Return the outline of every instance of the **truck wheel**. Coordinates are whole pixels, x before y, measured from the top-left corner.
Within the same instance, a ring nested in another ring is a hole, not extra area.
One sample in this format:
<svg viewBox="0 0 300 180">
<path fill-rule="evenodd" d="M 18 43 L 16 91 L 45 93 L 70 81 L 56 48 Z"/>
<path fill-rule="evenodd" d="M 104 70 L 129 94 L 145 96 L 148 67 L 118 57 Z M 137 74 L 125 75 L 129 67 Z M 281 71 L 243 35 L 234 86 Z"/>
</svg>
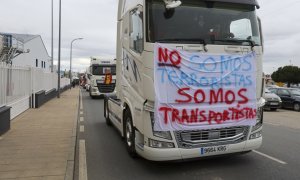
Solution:
<svg viewBox="0 0 300 180">
<path fill-rule="evenodd" d="M 294 108 L 295 111 L 300 111 L 300 103 L 295 103 L 293 108 Z"/>
<path fill-rule="evenodd" d="M 136 157 L 135 144 L 135 134 L 133 125 L 132 121 L 132 117 L 130 111 L 128 109 L 125 111 L 124 122 L 125 122 L 124 127 L 125 136 L 126 146 L 129 153 L 131 157 Z"/>
<path fill-rule="evenodd" d="M 278 109 L 276 108 L 270 108 L 271 111 L 276 111 Z"/>
<path fill-rule="evenodd" d="M 113 125 L 112 124 L 111 121 L 109 117 L 109 112 L 107 99 L 105 99 L 104 104 L 104 115 L 106 120 L 106 124 L 109 126 Z"/>
<path fill-rule="evenodd" d="M 90 90 L 89 94 L 92 99 L 96 98 L 93 96 L 92 95 Z"/>
</svg>

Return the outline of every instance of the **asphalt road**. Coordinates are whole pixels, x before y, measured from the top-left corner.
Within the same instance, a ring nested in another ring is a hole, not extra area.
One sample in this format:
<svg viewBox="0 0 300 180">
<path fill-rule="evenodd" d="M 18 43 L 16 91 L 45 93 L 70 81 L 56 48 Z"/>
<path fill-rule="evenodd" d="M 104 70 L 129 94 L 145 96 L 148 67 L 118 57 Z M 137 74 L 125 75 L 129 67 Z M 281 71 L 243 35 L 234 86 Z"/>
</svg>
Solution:
<svg viewBox="0 0 300 180">
<path fill-rule="evenodd" d="M 287 180 L 291 179 L 300 180 L 300 128 L 300 112 L 294 112 L 286 110 L 280 110 L 277 112 L 265 112 L 265 122 L 263 132 L 263 144 L 261 148 L 256 151 L 247 154 L 221 157 L 185 162 L 160 163 L 147 161 L 141 158 L 133 159 L 128 156 L 125 145 L 118 132 L 115 128 L 106 126 L 103 114 L 103 99 L 91 99 L 86 91 L 82 91 L 83 107 L 83 112 L 80 116 L 82 117 L 78 128 L 78 140 L 77 145 L 79 146 L 79 141 L 85 140 L 85 153 L 81 158 L 79 155 L 82 151 L 77 147 L 75 179 L 78 179 L 78 175 L 84 174 L 86 168 L 87 176 L 82 176 L 92 180 L 138 180 L 142 179 L 149 180 L 155 179 L 156 180 L 164 179 L 181 180 L 183 179 L 188 180 L 200 179 L 209 180 L 232 180 L 249 179 L 276 180 L 282 179 Z M 285 120 L 292 123 L 284 124 Z M 84 162 L 86 157 L 86 166 Z"/>
</svg>

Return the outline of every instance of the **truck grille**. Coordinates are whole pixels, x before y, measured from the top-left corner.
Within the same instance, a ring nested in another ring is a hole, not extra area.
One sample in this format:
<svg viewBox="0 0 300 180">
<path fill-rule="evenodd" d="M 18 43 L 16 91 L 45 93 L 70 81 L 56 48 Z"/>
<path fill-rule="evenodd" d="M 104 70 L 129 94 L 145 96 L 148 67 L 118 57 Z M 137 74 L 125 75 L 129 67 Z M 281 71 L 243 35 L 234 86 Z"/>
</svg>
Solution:
<svg viewBox="0 0 300 180">
<path fill-rule="evenodd" d="M 112 93 L 114 91 L 115 87 L 115 83 L 111 84 L 101 84 L 99 83 L 97 84 L 99 92 L 102 93 Z"/>
<path fill-rule="evenodd" d="M 221 145 L 238 143 L 243 141 L 246 140 L 249 131 L 249 127 L 247 126 L 242 126 L 240 127 L 235 127 L 216 129 L 205 130 L 191 131 L 178 131 L 174 132 L 178 145 L 179 148 L 196 148 L 206 146 L 210 146 Z"/>
</svg>

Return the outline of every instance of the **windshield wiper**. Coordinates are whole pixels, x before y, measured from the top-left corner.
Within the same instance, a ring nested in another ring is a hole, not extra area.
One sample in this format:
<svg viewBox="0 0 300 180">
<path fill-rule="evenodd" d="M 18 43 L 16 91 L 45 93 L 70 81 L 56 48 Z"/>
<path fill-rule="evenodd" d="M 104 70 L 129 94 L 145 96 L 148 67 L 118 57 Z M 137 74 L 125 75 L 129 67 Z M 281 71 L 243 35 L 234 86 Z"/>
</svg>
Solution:
<svg viewBox="0 0 300 180">
<path fill-rule="evenodd" d="M 230 42 L 235 43 L 239 43 L 248 42 L 250 45 L 252 49 L 252 51 L 255 45 L 256 45 L 254 41 L 250 40 L 245 40 L 231 39 L 214 39 L 213 41 Z"/>
<path fill-rule="evenodd" d="M 203 44 L 204 48 L 204 51 L 207 52 L 207 47 L 206 49 L 207 44 L 205 40 L 204 39 L 190 38 L 176 38 L 172 39 L 162 39 L 155 41 L 160 43 L 169 42 L 175 42 L 186 43 L 193 42 Z"/>
</svg>

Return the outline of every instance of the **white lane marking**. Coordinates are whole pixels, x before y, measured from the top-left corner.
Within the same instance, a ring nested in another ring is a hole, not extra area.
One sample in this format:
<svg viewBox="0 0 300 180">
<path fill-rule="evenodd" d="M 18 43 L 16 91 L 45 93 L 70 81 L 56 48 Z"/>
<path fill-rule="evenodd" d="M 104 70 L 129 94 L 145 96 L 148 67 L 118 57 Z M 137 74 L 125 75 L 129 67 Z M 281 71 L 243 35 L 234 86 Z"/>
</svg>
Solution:
<svg viewBox="0 0 300 180">
<path fill-rule="evenodd" d="M 84 121 L 84 117 L 80 117 L 80 122 L 83 122 Z"/>
<path fill-rule="evenodd" d="M 83 106 L 82 95 L 82 91 L 80 91 L 80 110 L 83 110 Z"/>
<path fill-rule="evenodd" d="M 265 122 L 265 124 L 276 126 L 280 126 L 280 124 L 273 123 Z"/>
<path fill-rule="evenodd" d="M 287 163 L 276 158 L 263 153 L 255 150 L 252 151 L 260 155 L 272 160 L 281 164 L 282 164 L 286 165 Z"/>
<path fill-rule="evenodd" d="M 80 111 L 80 115 L 83 115 L 83 111 Z"/>
<path fill-rule="evenodd" d="M 84 125 L 80 125 L 80 132 L 84 132 Z"/>
<path fill-rule="evenodd" d="M 87 168 L 86 157 L 86 153 L 85 140 L 79 140 L 79 180 L 88 180 L 87 173 Z"/>
</svg>

